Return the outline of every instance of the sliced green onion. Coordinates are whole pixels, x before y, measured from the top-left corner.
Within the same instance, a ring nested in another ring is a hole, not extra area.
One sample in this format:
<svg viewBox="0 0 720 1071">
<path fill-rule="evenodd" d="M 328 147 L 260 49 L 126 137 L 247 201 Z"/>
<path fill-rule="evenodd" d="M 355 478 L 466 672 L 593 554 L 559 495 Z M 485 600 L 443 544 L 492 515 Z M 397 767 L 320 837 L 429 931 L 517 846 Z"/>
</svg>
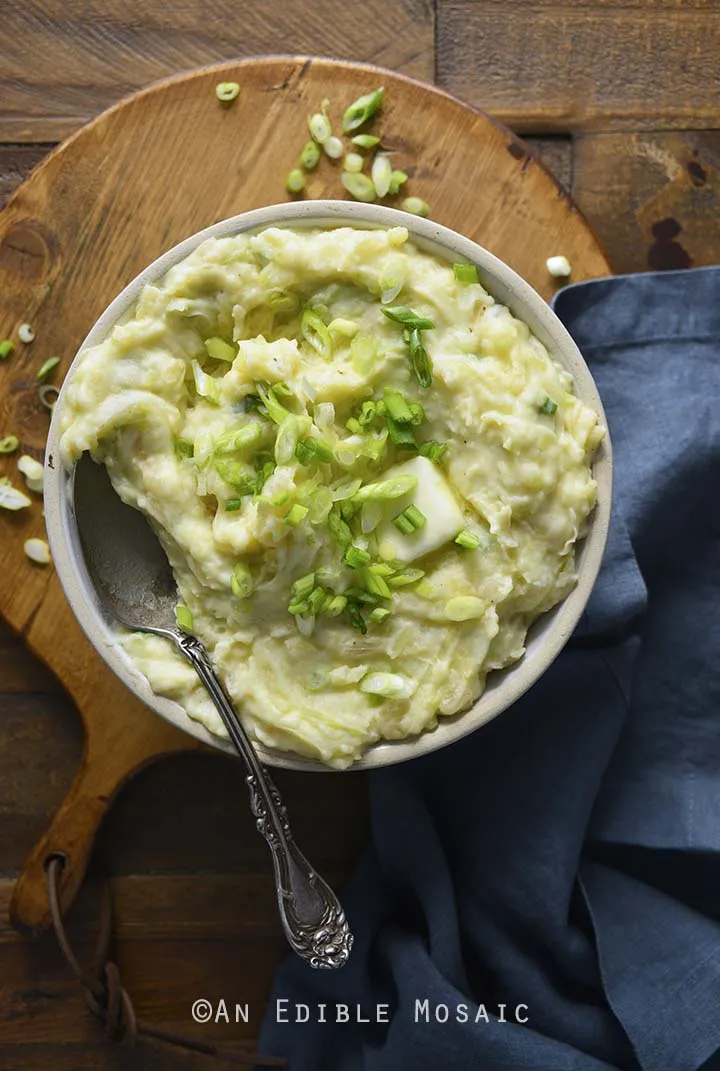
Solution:
<svg viewBox="0 0 720 1071">
<path fill-rule="evenodd" d="M 378 350 L 376 340 L 370 335 L 360 330 L 352 340 L 350 348 L 350 358 L 354 369 L 364 376 L 369 373 L 378 357 Z"/>
<path fill-rule="evenodd" d="M 405 260 L 399 256 L 391 257 L 379 274 L 378 283 L 380 290 L 381 303 L 386 305 L 395 300 L 404 285 L 407 274 L 407 265 Z"/>
<path fill-rule="evenodd" d="M 362 485 L 362 480 L 358 478 L 346 476 L 338 480 L 330 486 L 330 490 L 333 501 L 338 502 L 352 498 Z"/>
<path fill-rule="evenodd" d="M 291 416 L 283 422 L 279 429 L 274 446 L 274 460 L 279 465 L 285 465 L 289 463 L 295 454 L 298 442 L 302 435 L 307 435 L 312 424 L 307 416 L 303 418 Z"/>
<path fill-rule="evenodd" d="M 20 441 L 18 437 L 14 435 L 8 435 L 1 439 L 0 440 L 0 454 L 10 454 L 16 451 L 20 445 Z"/>
<path fill-rule="evenodd" d="M 411 410 L 403 395 L 396 391 L 386 388 L 383 392 L 383 400 L 385 401 L 386 411 L 394 421 L 401 423 L 413 423 L 413 415 Z"/>
<path fill-rule="evenodd" d="M 18 329 L 18 337 L 21 342 L 25 344 L 31 343 L 35 338 L 35 331 L 31 324 L 27 323 L 22 323 Z"/>
<path fill-rule="evenodd" d="M 383 153 L 378 153 L 374 159 L 371 171 L 371 177 L 378 197 L 385 197 L 388 193 L 390 187 L 392 172 L 392 166 L 389 157 Z"/>
<path fill-rule="evenodd" d="M 481 546 L 482 540 L 476 533 L 467 528 L 460 531 L 453 542 L 466 549 L 476 549 Z"/>
<path fill-rule="evenodd" d="M 205 398 L 214 405 L 220 405 L 220 400 L 218 386 L 214 378 L 203 370 L 197 360 L 193 360 L 191 365 L 197 394 Z"/>
<path fill-rule="evenodd" d="M 246 466 L 239 462 L 225 459 L 217 459 L 214 464 L 215 470 L 222 479 L 233 487 L 242 495 L 254 494 L 257 489 L 257 479 L 254 473 L 249 473 Z"/>
<path fill-rule="evenodd" d="M 312 138 L 316 142 L 321 145 L 325 143 L 331 136 L 332 130 L 330 122 L 326 115 L 321 112 L 311 115 L 308 121 L 308 128 Z"/>
<path fill-rule="evenodd" d="M 392 588 L 398 588 L 408 586 L 417 582 L 422 579 L 425 575 L 423 570 L 415 568 L 409 568 L 387 579 L 388 585 Z"/>
<path fill-rule="evenodd" d="M 42 365 L 36 374 L 36 381 L 43 382 L 60 363 L 60 357 L 53 357 L 46 360 Z"/>
<path fill-rule="evenodd" d="M 337 506 L 341 517 L 348 522 L 355 516 L 360 506 L 354 499 L 352 500 L 342 500 Z"/>
<path fill-rule="evenodd" d="M 194 444 L 190 441 L 180 437 L 175 439 L 174 446 L 175 455 L 180 459 L 192 458 L 194 454 Z"/>
<path fill-rule="evenodd" d="M 46 565 L 50 563 L 51 559 L 49 545 L 45 540 L 37 538 L 30 538 L 24 542 L 23 550 L 26 556 L 35 563 L 41 565 Z"/>
<path fill-rule="evenodd" d="M 352 417 L 347 420 L 345 427 L 352 433 L 355 434 L 362 434 L 362 426 L 357 418 Z"/>
<path fill-rule="evenodd" d="M 324 613 L 329 616 L 334 617 L 339 616 L 346 608 L 348 600 L 344 595 L 334 595 L 324 609 Z"/>
<path fill-rule="evenodd" d="M 229 499 L 225 502 L 224 509 L 227 512 L 232 512 L 239 511 L 242 507 L 242 498 L 233 498 Z"/>
<path fill-rule="evenodd" d="M 222 339 L 217 337 L 213 337 L 205 340 L 205 347 L 209 357 L 214 359 L 232 363 L 237 356 L 237 349 L 229 343 Z"/>
<path fill-rule="evenodd" d="M 392 673 L 374 672 L 366 675 L 360 683 L 360 690 L 373 696 L 380 696 L 388 698 L 408 698 L 410 683 L 407 678 L 399 674 Z"/>
<path fill-rule="evenodd" d="M 298 168 L 290 170 L 285 181 L 286 189 L 291 193 L 297 193 L 302 191 L 305 186 L 305 176 L 302 170 Z"/>
<path fill-rule="evenodd" d="M 271 309 L 274 314 L 286 314 L 295 312 L 299 305 L 299 300 L 296 294 L 289 291 L 278 288 L 269 292 L 268 297 L 268 303 Z"/>
<path fill-rule="evenodd" d="M 385 579 L 377 574 L 372 572 L 365 566 L 361 571 L 362 579 L 370 593 L 381 598 L 392 598 L 392 593 Z"/>
<path fill-rule="evenodd" d="M 297 579 L 293 584 L 291 589 L 294 599 L 299 600 L 303 600 L 309 597 L 315 586 L 316 577 L 314 571 Z"/>
<path fill-rule="evenodd" d="M 478 270 L 476 266 L 471 264 L 455 263 L 453 268 L 455 279 L 462 284 L 470 284 L 479 282 Z"/>
<path fill-rule="evenodd" d="M 364 485 L 356 493 L 354 497 L 354 503 L 372 500 L 391 500 L 413 492 L 417 486 L 417 478 L 409 475 L 403 475 Z"/>
<path fill-rule="evenodd" d="M 185 632 L 191 632 L 193 628 L 193 615 L 186 605 L 178 603 L 175 608 L 175 616 L 178 627 Z"/>
<path fill-rule="evenodd" d="M 215 90 L 215 94 L 218 100 L 223 103 L 229 103 L 233 101 L 239 96 L 240 90 L 240 85 L 235 82 L 221 82 L 216 85 Z"/>
<path fill-rule="evenodd" d="M 344 171 L 351 173 L 357 173 L 361 171 L 364 165 L 364 159 L 360 154 L 351 152 L 346 155 L 343 162 Z"/>
<path fill-rule="evenodd" d="M 343 318 L 335 318 L 328 324 L 328 331 L 332 334 L 336 334 L 352 340 L 359 330 L 359 324 L 351 320 Z"/>
<path fill-rule="evenodd" d="M 318 165 L 321 155 L 317 142 L 315 140 L 311 140 L 306 143 L 301 152 L 299 160 L 301 167 L 306 171 L 311 171 Z"/>
<path fill-rule="evenodd" d="M 343 132 L 349 133 L 357 129 L 374 116 L 381 105 L 384 93 L 384 87 L 380 87 L 374 91 L 358 98 L 344 112 L 342 123 Z"/>
<path fill-rule="evenodd" d="M 364 635 L 367 633 L 367 626 L 364 618 L 358 606 L 352 602 L 348 601 L 346 607 L 346 612 L 350 621 L 351 625 Z"/>
<path fill-rule="evenodd" d="M 280 425 L 293 416 L 293 414 L 278 402 L 272 387 L 267 389 L 258 383 L 258 392 L 269 417 L 275 423 Z"/>
<path fill-rule="evenodd" d="M 449 443 L 430 440 L 420 444 L 419 453 L 423 456 L 427 457 L 434 462 L 438 462 L 444 455 L 448 448 Z"/>
<path fill-rule="evenodd" d="M 332 340 L 328 328 L 317 311 L 308 307 L 303 312 L 301 322 L 301 333 L 310 346 L 322 357 L 328 360 L 332 354 Z"/>
<path fill-rule="evenodd" d="M 343 143 L 339 137 L 331 136 L 323 143 L 323 150 L 328 157 L 332 159 L 338 159 L 343 155 L 344 149 Z"/>
<path fill-rule="evenodd" d="M 364 134 L 352 136 L 351 140 L 352 144 L 367 150 L 374 148 L 380 143 L 380 137 L 374 135 Z"/>
<path fill-rule="evenodd" d="M 292 506 L 284 518 L 284 522 L 291 527 L 297 527 L 306 517 L 309 511 L 307 507 L 295 502 Z"/>
<path fill-rule="evenodd" d="M 423 422 L 427 418 L 423 406 L 419 403 L 413 403 L 415 402 L 409 404 L 409 408 L 412 416 L 412 424 L 416 426 Z"/>
<path fill-rule="evenodd" d="M 398 530 L 403 534 L 408 535 L 421 528 L 426 524 L 426 516 L 414 505 L 410 505 L 406 509 L 393 519 L 393 523 Z"/>
<path fill-rule="evenodd" d="M 9 339 L 5 339 L 0 342 L 0 360 L 6 359 L 13 351 L 14 347 L 12 341 Z"/>
<path fill-rule="evenodd" d="M 230 585 L 233 596 L 240 600 L 248 598 L 251 594 L 254 588 L 254 584 L 251 571 L 247 565 L 242 562 L 238 562 L 235 566 L 232 573 Z"/>
<path fill-rule="evenodd" d="M 337 509 L 333 508 L 329 514 L 327 522 L 329 531 L 340 545 L 342 547 L 348 546 L 352 541 L 352 533 L 350 527 L 342 517 Z"/>
<path fill-rule="evenodd" d="M 52 411 L 59 395 L 59 389 L 55 386 L 51 384 L 42 384 L 38 390 L 38 394 L 41 404 L 46 408 Z"/>
<path fill-rule="evenodd" d="M 376 403 L 368 399 L 368 401 L 363 402 L 357 418 L 359 425 L 364 428 L 370 424 L 375 419 L 376 413 Z"/>
<path fill-rule="evenodd" d="M 420 316 L 408 307 L 400 305 L 396 306 L 383 307 L 381 311 L 388 319 L 401 324 L 411 329 L 425 330 L 434 328 L 434 321 L 426 317 Z"/>
<path fill-rule="evenodd" d="M 542 403 L 538 407 L 538 411 L 542 414 L 553 416 L 556 413 L 558 406 L 556 402 L 547 395 L 546 395 Z"/>
<path fill-rule="evenodd" d="M 430 212 L 429 205 L 419 197 L 407 197 L 402 203 L 402 207 L 406 212 L 423 217 L 427 217 Z"/>
<path fill-rule="evenodd" d="M 309 612 L 315 615 L 322 611 L 329 601 L 328 593 L 321 587 L 316 587 L 307 600 Z"/>
<path fill-rule="evenodd" d="M 397 447 L 411 449 L 416 449 L 417 445 L 411 425 L 406 423 L 400 423 L 394 420 L 388 412 L 385 418 L 391 442 Z"/>
<path fill-rule="evenodd" d="M 376 607 L 371 612 L 369 616 L 369 620 L 374 623 L 382 623 L 392 612 L 388 607 Z"/>
<path fill-rule="evenodd" d="M 362 588 L 351 587 L 346 589 L 345 594 L 349 601 L 358 602 L 365 605 L 378 605 L 378 596 Z"/>
<path fill-rule="evenodd" d="M 427 388 L 431 386 L 432 382 L 432 372 L 428 355 L 422 343 L 420 331 L 418 328 L 412 328 L 410 335 L 409 346 L 411 366 L 414 374 L 421 387 Z"/>
<path fill-rule="evenodd" d="M 291 601 L 288 606 L 288 612 L 293 615 L 302 615 L 309 612 L 309 605 L 307 600 L 301 601 Z"/>
<path fill-rule="evenodd" d="M 303 465 L 307 465 L 314 461 L 318 461 L 324 463 L 331 463 L 334 459 L 333 451 L 329 444 L 323 440 L 318 438 L 308 438 L 305 441 L 298 443 L 295 449 L 295 454 L 298 459 Z"/>
<path fill-rule="evenodd" d="M 367 567 L 373 573 L 379 576 L 386 578 L 394 574 L 395 570 L 391 565 L 385 562 L 374 562 Z"/>
<path fill-rule="evenodd" d="M 362 202 L 369 203 L 375 201 L 376 197 L 376 190 L 371 178 L 361 172 L 351 172 L 343 171 L 341 175 L 341 180 L 342 184 L 347 191 L 355 199 Z"/>
<path fill-rule="evenodd" d="M 215 454 L 220 456 L 242 450 L 257 443 L 263 435 L 260 425 L 254 422 L 248 424 L 237 430 L 222 435 L 215 443 Z"/>
<path fill-rule="evenodd" d="M 366 551 L 352 544 L 346 548 L 343 560 L 352 568 L 360 568 L 371 561 L 371 555 Z"/>
<path fill-rule="evenodd" d="M 397 169 L 392 171 L 388 193 L 392 196 L 397 194 L 408 179 L 408 174 L 401 170 Z"/>
</svg>

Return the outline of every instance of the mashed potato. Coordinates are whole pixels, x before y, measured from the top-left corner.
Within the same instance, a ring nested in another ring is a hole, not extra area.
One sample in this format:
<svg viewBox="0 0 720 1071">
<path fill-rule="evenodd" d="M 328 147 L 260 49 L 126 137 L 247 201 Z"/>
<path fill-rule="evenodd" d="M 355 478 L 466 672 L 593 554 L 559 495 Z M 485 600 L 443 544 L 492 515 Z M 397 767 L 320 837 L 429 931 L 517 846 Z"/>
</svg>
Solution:
<svg viewBox="0 0 720 1071">
<path fill-rule="evenodd" d="M 521 323 L 464 270 L 414 249 L 404 229 L 268 230 L 206 242 L 156 284 L 146 286 L 136 305 L 103 343 L 81 353 L 64 393 L 61 449 L 66 466 L 86 451 L 107 466 L 118 495 L 151 518 L 173 566 L 183 607 L 179 619 L 203 641 L 254 740 L 341 767 L 349 766 L 372 742 L 420 733 L 479 698 L 488 672 L 521 658 L 529 623 L 564 598 L 575 582 L 574 549 L 596 500 L 591 458 L 603 435 L 596 414 L 574 396 L 570 377 Z M 131 633 L 121 642 L 156 692 L 174 699 L 218 736 L 225 731 L 200 681 L 169 641 Z"/>
</svg>

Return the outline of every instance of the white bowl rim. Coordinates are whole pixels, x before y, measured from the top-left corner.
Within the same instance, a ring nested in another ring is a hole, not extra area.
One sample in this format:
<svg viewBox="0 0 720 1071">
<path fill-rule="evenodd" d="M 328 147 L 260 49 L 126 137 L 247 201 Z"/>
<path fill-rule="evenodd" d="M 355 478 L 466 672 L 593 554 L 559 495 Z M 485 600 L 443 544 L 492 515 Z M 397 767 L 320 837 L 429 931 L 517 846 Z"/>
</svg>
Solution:
<svg viewBox="0 0 720 1071">
<path fill-rule="evenodd" d="M 407 227 L 412 242 L 449 261 L 463 260 L 476 264 L 487 290 L 529 326 L 555 359 L 572 374 L 577 395 L 595 410 L 607 428 L 603 406 L 592 377 L 570 334 L 544 299 L 510 267 L 479 244 L 438 223 L 384 206 L 337 200 L 301 200 L 252 210 L 212 224 L 175 245 L 138 274 L 100 315 L 77 352 L 102 342 L 119 318 L 136 302 L 144 285 L 157 280 L 206 240 L 272 227 Z M 605 547 L 610 520 L 613 464 L 611 442 L 607 434 L 594 459 L 593 470 L 599 494 L 586 536 L 578 548 L 576 586 L 559 605 L 537 619 L 530 631 L 526 653 L 516 664 L 490 674 L 485 691 L 475 703 L 456 715 L 439 717 L 437 727 L 404 740 L 373 743 L 349 770 L 376 768 L 414 759 L 456 742 L 508 709 L 539 679 L 565 646 L 587 603 L 599 571 Z M 84 564 L 72 507 L 72 477 L 59 462 L 59 421 L 65 387 L 75 366 L 76 354 L 56 404 L 46 446 L 44 499 L 47 531 L 55 569 L 76 618 L 96 651 L 136 697 L 175 726 L 218 750 L 233 753 L 232 746 L 189 717 L 178 703 L 152 693 L 148 682 L 117 644 L 111 620 L 103 613 Z M 305 771 L 332 771 L 324 762 L 255 745 L 260 758 L 267 765 Z"/>
</svg>

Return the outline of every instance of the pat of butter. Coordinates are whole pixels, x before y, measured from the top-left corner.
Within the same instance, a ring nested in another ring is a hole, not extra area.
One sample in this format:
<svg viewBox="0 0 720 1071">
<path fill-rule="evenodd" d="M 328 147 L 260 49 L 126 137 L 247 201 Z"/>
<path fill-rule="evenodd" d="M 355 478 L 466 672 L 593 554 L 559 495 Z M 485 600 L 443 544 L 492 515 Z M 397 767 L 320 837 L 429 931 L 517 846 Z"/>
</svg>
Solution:
<svg viewBox="0 0 720 1071">
<path fill-rule="evenodd" d="M 417 487 L 406 496 L 389 501 L 385 508 L 385 517 L 376 530 L 378 544 L 388 556 L 404 563 L 413 561 L 439 548 L 453 539 L 464 526 L 465 518 L 453 491 L 438 466 L 423 456 L 419 456 L 382 474 L 384 480 L 399 476 L 414 476 L 417 480 Z M 412 502 L 426 518 L 425 525 L 408 535 L 401 534 L 391 521 L 402 511 Z M 390 555 L 390 545 L 394 549 Z"/>
</svg>

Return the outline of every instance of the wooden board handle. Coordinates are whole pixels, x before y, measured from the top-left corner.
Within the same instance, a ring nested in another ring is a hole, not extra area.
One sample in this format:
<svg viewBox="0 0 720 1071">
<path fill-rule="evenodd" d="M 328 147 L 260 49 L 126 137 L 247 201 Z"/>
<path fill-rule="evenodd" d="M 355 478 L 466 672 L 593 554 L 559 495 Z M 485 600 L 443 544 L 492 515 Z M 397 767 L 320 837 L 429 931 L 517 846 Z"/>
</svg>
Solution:
<svg viewBox="0 0 720 1071">
<path fill-rule="evenodd" d="M 54 854 L 63 855 L 65 862 L 61 882 L 61 904 L 64 912 L 73 901 L 83 881 L 97 833 L 103 818 L 124 779 L 119 779 L 117 767 L 88 762 L 86 754 L 79 771 L 65 799 L 56 813 L 50 827 L 34 848 L 15 887 L 10 906 L 10 921 L 17 929 L 39 933 L 51 923 L 46 885 L 45 867 L 47 859 Z M 138 766 L 134 765 L 127 775 L 136 770 Z"/>
</svg>

